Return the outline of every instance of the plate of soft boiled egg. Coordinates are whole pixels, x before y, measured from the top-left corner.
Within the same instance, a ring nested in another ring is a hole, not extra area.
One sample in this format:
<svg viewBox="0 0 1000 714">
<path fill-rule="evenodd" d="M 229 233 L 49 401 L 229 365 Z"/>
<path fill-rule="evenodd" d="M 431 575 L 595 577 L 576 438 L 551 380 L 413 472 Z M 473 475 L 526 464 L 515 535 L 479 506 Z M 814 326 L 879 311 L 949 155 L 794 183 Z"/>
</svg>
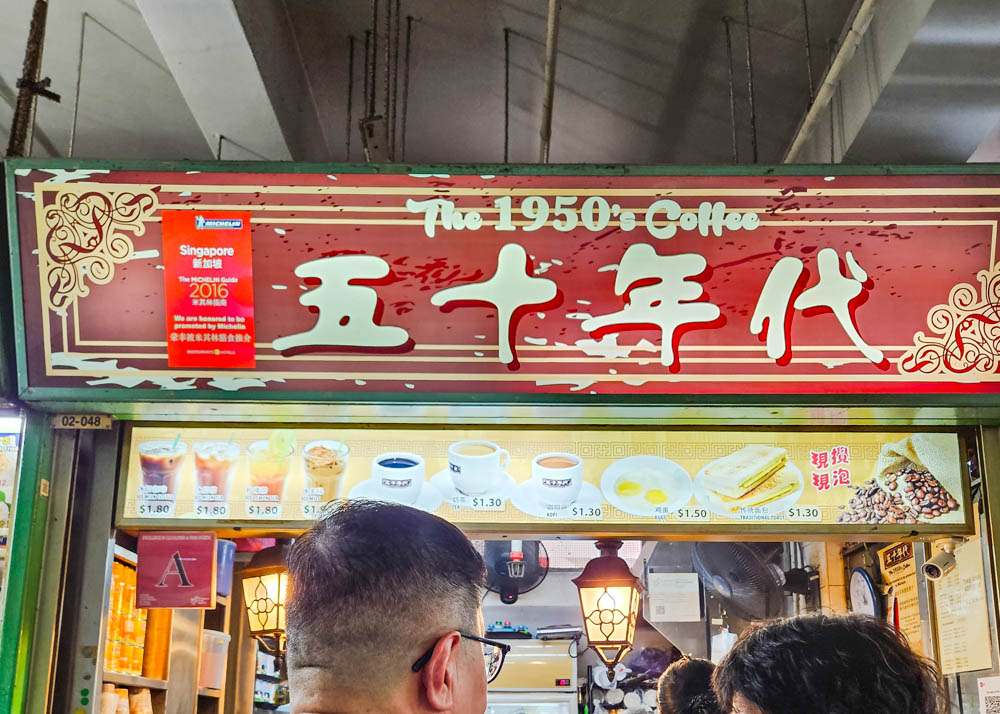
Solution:
<svg viewBox="0 0 1000 714">
<path fill-rule="evenodd" d="M 668 514 L 690 503 L 693 490 L 691 477 L 682 467 L 670 460 L 653 455 L 640 455 L 624 458 L 614 463 L 605 470 L 600 481 L 601 490 L 608 503 L 626 513 L 641 517 L 652 517 Z"/>
</svg>

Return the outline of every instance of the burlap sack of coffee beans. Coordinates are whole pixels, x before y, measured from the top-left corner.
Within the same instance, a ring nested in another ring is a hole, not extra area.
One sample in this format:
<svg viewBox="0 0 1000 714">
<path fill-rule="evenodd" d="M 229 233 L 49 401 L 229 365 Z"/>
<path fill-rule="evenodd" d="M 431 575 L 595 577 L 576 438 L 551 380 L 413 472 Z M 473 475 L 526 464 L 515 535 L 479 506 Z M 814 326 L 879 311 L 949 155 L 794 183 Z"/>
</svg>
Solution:
<svg viewBox="0 0 1000 714">
<path fill-rule="evenodd" d="M 930 520 L 958 509 L 957 499 L 962 493 L 957 439 L 953 434 L 919 433 L 907 437 L 897 442 L 883 446 L 876 466 L 875 477 L 879 486 L 890 494 L 902 496 L 904 509 L 917 514 L 921 520 Z"/>
</svg>

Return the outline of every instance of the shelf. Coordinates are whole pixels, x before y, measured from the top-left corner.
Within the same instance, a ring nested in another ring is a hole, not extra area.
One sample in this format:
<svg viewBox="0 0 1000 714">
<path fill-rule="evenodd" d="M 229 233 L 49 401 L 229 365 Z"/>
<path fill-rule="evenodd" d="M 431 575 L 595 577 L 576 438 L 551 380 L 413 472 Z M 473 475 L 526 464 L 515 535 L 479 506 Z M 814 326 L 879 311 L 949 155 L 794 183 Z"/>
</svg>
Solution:
<svg viewBox="0 0 1000 714">
<path fill-rule="evenodd" d="M 230 602 L 230 596 L 224 596 L 217 594 L 216 599 L 217 606 L 220 605 L 224 605 L 229 608 Z"/>
<path fill-rule="evenodd" d="M 213 689 L 202 687 L 198 687 L 198 696 L 203 697 L 216 699 L 220 699 L 222 696 L 222 691 L 217 689 Z"/>
<path fill-rule="evenodd" d="M 115 553 L 115 557 L 127 563 L 133 567 L 136 567 L 138 557 L 136 553 L 116 544 L 114 549 Z"/>
<path fill-rule="evenodd" d="M 279 683 L 285 681 L 277 676 L 264 674 L 262 673 L 258 673 L 254 675 L 256 679 L 261 679 L 265 681 Z"/>
<path fill-rule="evenodd" d="M 253 704 L 254 708 L 257 708 L 269 710 L 276 710 L 278 707 L 278 705 L 271 703 L 263 702 L 259 702 L 255 701 Z"/>
<path fill-rule="evenodd" d="M 153 690 L 165 690 L 169 687 L 167 681 L 109 671 L 103 672 L 103 681 L 119 685 L 125 687 L 138 687 L 147 688 Z"/>
</svg>

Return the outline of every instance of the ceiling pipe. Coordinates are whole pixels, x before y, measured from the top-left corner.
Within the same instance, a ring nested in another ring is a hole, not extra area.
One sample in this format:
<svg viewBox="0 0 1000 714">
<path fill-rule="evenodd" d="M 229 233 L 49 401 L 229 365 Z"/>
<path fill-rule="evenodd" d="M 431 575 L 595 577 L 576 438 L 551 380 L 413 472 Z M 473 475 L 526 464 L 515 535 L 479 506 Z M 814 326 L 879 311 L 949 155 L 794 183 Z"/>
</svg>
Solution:
<svg viewBox="0 0 1000 714">
<path fill-rule="evenodd" d="M 803 20 L 803 26 L 805 42 L 805 54 L 806 58 L 810 103 L 814 102 L 815 96 L 815 88 L 812 64 L 812 59 L 810 29 L 808 14 L 808 0 L 802 0 Z"/>
<path fill-rule="evenodd" d="M 58 96 L 46 89 L 49 84 L 48 79 L 40 80 L 42 57 L 46 26 L 47 4 L 44 0 L 36 0 L 33 8 L 25 50 L 21 77 L 17 83 L 18 91 L 6 155 L 10 157 L 22 157 L 31 154 L 35 115 L 36 101 L 39 94 L 58 100 Z"/>
<path fill-rule="evenodd" d="M 739 163 L 736 115 L 735 83 L 733 61 L 731 29 L 732 18 L 726 15 L 722 20 L 724 27 L 728 66 L 729 92 L 732 153 L 734 164 Z"/>
<path fill-rule="evenodd" d="M 411 52 L 412 28 L 415 18 L 408 14 L 406 21 L 404 64 L 403 73 L 404 71 L 401 105 L 402 103 L 401 112 L 402 110 L 400 133 L 400 160 L 405 162 L 406 152 L 406 135 L 408 102 Z"/>
<path fill-rule="evenodd" d="M 826 75 L 813 103 L 806 114 L 790 147 L 787 151 L 783 163 L 793 163 L 798 156 L 825 106 L 829 103 L 839 82 L 839 78 L 861 42 L 874 14 L 878 0 L 863 0 L 840 47 Z"/>
<path fill-rule="evenodd" d="M 83 12 L 81 18 L 81 28 L 75 88 L 67 155 L 68 159 L 73 157 L 78 120 L 79 108 L 81 95 L 82 73 L 82 67 L 84 55 L 85 39 L 85 34 L 87 21 L 90 17 L 89 13 Z"/>
<path fill-rule="evenodd" d="M 370 64 L 367 69 L 369 74 L 370 93 L 368 97 L 368 101 L 366 118 L 370 118 L 375 115 L 376 105 L 375 101 L 377 92 L 377 63 L 378 41 L 379 17 L 379 4 L 378 0 L 372 0 L 371 5 L 371 26 L 370 35 L 366 36 L 370 38 L 370 47 L 371 51 Z"/>
<path fill-rule="evenodd" d="M 352 119 L 353 109 L 354 71 L 355 45 L 356 41 L 354 35 L 349 35 L 348 83 L 347 84 L 347 99 L 346 103 L 347 115 L 345 138 L 345 162 L 350 162 L 351 148 Z"/>
<path fill-rule="evenodd" d="M 369 28 L 365 30 L 364 51 L 363 86 L 363 101 L 362 116 L 370 116 L 371 78 L 370 72 L 371 60 L 371 38 L 372 32 Z"/>
<path fill-rule="evenodd" d="M 560 0 L 549 0 L 547 22 L 545 72 L 545 86 L 543 104 L 543 112 L 541 128 L 540 163 L 548 163 L 551 137 L 551 130 L 555 77 L 560 5 Z"/>
<path fill-rule="evenodd" d="M 383 100 L 383 115 L 387 124 L 386 129 L 388 139 L 391 118 L 390 113 L 391 89 L 392 56 L 391 54 L 393 5 L 392 0 L 386 0 L 385 17 L 385 38 L 384 59 L 385 65 L 383 74 L 385 89 Z"/>
<path fill-rule="evenodd" d="M 390 146 L 390 160 L 396 161 L 397 134 L 398 118 L 397 112 L 398 104 L 398 90 L 401 30 L 400 13 L 400 0 L 395 0 L 393 6 L 394 16 L 393 25 L 394 29 L 392 75 L 391 102 L 389 114 Z"/>
<path fill-rule="evenodd" d="M 752 32 L 750 10 L 750 0 L 744 0 L 745 32 L 745 44 L 748 90 L 748 105 L 750 125 L 752 162 L 756 164 L 759 160 L 758 151 L 757 123 L 754 90 L 754 80 L 751 48 Z"/>
<path fill-rule="evenodd" d="M 511 32 L 510 28 L 505 27 L 503 31 L 504 33 L 504 132 L 503 161 L 505 164 L 509 162 L 509 141 L 510 97 L 510 36 Z"/>
</svg>

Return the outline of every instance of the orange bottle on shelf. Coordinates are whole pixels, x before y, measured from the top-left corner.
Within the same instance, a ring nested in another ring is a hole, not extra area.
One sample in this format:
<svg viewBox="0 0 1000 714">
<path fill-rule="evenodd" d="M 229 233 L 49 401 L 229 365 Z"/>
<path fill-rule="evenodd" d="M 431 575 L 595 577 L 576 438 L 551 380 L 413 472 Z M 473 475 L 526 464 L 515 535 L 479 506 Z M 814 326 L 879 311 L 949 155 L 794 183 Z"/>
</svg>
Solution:
<svg viewBox="0 0 1000 714">
<path fill-rule="evenodd" d="M 169 653 L 172 619 L 172 610 L 166 609 L 153 609 L 147 611 L 146 629 L 144 646 L 143 665 L 143 676 L 154 679 L 167 680 L 167 664 Z"/>
<path fill-rule="evenodd" d="M 144 649 L 143 647 L 137 645 L 132 647 L 129 673 L 136 676 L 141 676 L 143 671 Z"/>
<path fill-rule="evenodd" d="M 128 675 L 131 661 L 131 650 L 132 646 L 123 641 L 119 641 L 119 646 L 117 664 L 114 671 Z"/>
<path fill-rule="evenodd" d="M 119 641 L 108 638 L 105 644 L 105 669 L 109 671 L 116 671 L 118 660 Z"/>
<path fill-rule="evenodd" d="M 122 565 L 116 561 L 113 563 L 112 581 L 110 595 L 108 625 L 108 631 L 107 635 L 109 639 L 116 640 L 120 639 L 123 588 Z"/>
</svg>

